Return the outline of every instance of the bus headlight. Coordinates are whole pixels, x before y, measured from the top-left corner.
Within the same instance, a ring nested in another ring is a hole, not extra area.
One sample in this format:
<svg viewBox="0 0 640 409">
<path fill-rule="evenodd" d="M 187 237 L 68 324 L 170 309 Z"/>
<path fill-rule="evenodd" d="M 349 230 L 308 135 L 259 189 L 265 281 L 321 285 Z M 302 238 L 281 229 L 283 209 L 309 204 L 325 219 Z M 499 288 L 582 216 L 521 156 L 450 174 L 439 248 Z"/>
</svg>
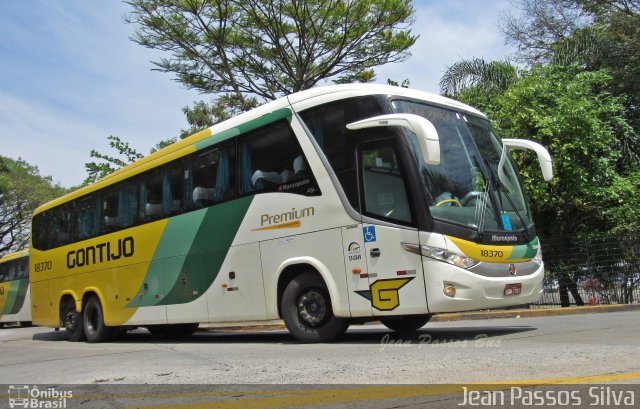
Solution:
<svg viewBox="0 0 640 409">
<path fill-rule="evenodd" d="M 449 252 L 448 250 L 436 247 L 424 245 L 419 246 L 415 244 L 407 243 L 402 243 L 403 248 L 408 251 L 427 257 L 451 264 L 461 268 L 468 269 L 478 264 L 480 261 L 458 254 Z"/>
<path fill-rule="evenodd" d="M 540 266 L 543 263 L 542 252 L 541 246 L 538 245 L 537 253 L 536 254 L 532 259 L 533 262 Z"/>
</svg>

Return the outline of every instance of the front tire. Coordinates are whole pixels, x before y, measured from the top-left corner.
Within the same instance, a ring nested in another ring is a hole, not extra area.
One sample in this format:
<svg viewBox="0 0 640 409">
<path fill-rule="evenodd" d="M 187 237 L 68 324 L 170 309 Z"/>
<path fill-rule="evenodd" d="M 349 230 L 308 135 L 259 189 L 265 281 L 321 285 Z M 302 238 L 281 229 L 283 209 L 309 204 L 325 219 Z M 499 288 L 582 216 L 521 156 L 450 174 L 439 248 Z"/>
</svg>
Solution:
<svg viewBox="0 0 640 409">
<path fill-rule="evenodd" d="M 281 309 L 282 317 L 288 330 L 298 341 L 307 343 L 328 342 L 336 339 L 346 331 L 350 322 L 344 318 L 339 318 L 334 316 L 330 297 L 324 281 L 318 273 L 306 272 L 295 277 L 287 286 L 284 291 L 281 302 Z"/>
<path fill-rule="evenodd" d="M 83 326 L 87 342 L 92 343 L 98 343 L 106 341 L 110 336 L 113 328 L 105 326 L 103 309 L 99 300 L 96 296 L 91 296 L 87 301 L 84 307 L 83 315 Z"/>
<path fill-rule="evenodd" d="M 391 330 L 401 333 L 408 333 L 413 332 L 419 329 L 425 325 L 430 319 L 432 315 L 413 315 L 404 317 L 385 319 L 380 319 L 381 323 Z"/>
</svg>

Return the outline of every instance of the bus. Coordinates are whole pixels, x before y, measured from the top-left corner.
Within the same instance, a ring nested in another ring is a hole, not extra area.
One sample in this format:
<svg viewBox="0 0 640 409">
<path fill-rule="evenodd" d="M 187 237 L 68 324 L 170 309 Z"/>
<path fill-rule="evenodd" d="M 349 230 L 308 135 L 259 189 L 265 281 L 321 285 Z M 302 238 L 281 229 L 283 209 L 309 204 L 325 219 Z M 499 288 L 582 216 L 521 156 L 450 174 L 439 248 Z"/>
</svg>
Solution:
<svg viewBox="0 0 640 409">
<path fill-rule="evenodd" d="M 7 254 L 0 258 L 0 325 L 4 326 L 8 323 L 19 323 L 23 325 L 31 325 L 31 307 L 29 287 L 29 253 L 27 249 L 13 253 Z"/>
<path fill-rule="evenodd" d="M 290 333 L 300 342 L 326 342 L 341 336 L 350 324 L 378 320 L 396 332 L 420 329 L 433 314 L 519 305 L 538 300 L 543 290 L 543 262 L 527 199 L 510 150 L 533 150 L 546 180 L 552 177 L 551 158 L 544 147 L 528 140 L 500 139 L 483 113 L 471 107 L 440 96 L 405 88 L 368 84 L 319 87 L 285 96 L 197 133 L 118 170 L 99 181 L 37 208 L 32 218 L 31 261 L 32 312 L 34 325 L 64 327 L 71 341 L 101 342 L 119 328 L 146 327 L 153 333 L 191 334 L 200 323 L 282 319 Z"/>
</svg>

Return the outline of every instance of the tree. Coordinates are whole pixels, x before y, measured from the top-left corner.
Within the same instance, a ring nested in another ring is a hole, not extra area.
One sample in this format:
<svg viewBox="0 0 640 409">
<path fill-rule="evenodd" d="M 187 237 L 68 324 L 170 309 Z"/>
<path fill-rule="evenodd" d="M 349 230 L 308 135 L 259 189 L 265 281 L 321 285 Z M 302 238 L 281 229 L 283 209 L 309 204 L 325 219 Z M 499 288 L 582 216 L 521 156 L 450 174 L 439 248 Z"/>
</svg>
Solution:
<svg viewBox="0 0 640 409">
<path fill-rule="evenodd" d="M 640 217 L 627 217 L 626 223 L 620 219 L 626 210 L 640 199 L 637 188 L 637 176 L 632 179 L 621 164 L 625 151 L 620 141 L 631 137 L 634 133 L 625 116 L 625 99 L 611 95 L 607 90 L 611 77 L 606 71 L 585 71 L 579 66 L 548 66 L 536 65 L 528 70 L 520 70 L 508 85 L 498 86 L 503 82 L 495 80 L 496 75 L 483 75 L 492 64 L 474 61 L 462 61 L 449 68 L 441 80 L 442 89 L 453 89 L 458 99 L 484 110 L 504 136 L 537 140 L 549 149 L 554 161 L 555 177 L 550 184 L 542 183 L 535 157 L 519 155 L 522 175 L 531 200 L 534 216 L 541 234 L 567 235 L 595 230 L 607 231 L 640 222 Z M 450 87 L 451 78 L 456 78 L 455 87 Z M 507 68 L 506 73 L 515 72 Z"/>
<path fill-rule="evenodd" d="M 605 71 L 586 72 L 577 67 L 547 66 L 534 66 L 531 70 L 524 72 L 522 79 L 509 88 L 495 103 L 496 107 L 490 114 L 504 136 L 536 140 L 548 148 L 553 156 L 555 177 L 549 184 L 541 183 L 536 159 L 530 155 L 520 157 L 521 173 L 531 200 L 533 213 L 541 234 L 568 235 L 584 232 L 607 231 L 615 228 L 613 219 L 603 210 L 618 208 L 621 203 L 621 192 L 637 196 L 637 192 L 619 190 L 624 185 L 625 175 L 619 171 L 618 165 L 621 153 L 618 142 L 618 133 L 621 128 L 631 132 L 624 116 L 624 101 L 606 92 L 606 87 L 611 78 Z"/>
<path fill-rule="evenodd" d="M 184 106 L 183 111 L 190 126 L 187 130 L 181 130 L 180 138 L 183 139 L 205 128 L 210 127 L 218 123 L 258 106 L 258 100 L 254 97 L 239 97 L 235 95 L 228 94 L 217 98 L 208 103 L 202 100 L 194 103 L 192 107 Z"/>
<path fill-rule="evenodd" d="M 520 16 L 507 15 L 503 16 L 501 26 L 508 42 L 518 47 L 517 59 L 529 65 L 539 62 L 550 64 L 567 66 L 576 64 L 588 71 L 597 71 L 605 68 L 611 75 L 613 79 L 606 84 L 609 91 L 626 99 L 625 106 L 625 115 L 634 132 L 619 132 L 619 139 L 624 151 L 619 164 L 626 172 L 633 171 L 640 163 L 640 85 L 637 80 L 640 75 L 640 1 L 634 0 L 519 0 L 515 3 L 520 11 Z"/>
<path fill-rule="evenodd" d="M 517 61 L 530 65 L 550 62 L 554 53 L 553 45 L 568 39 L 575 32 L 593 23 L 593 17 L 575 0 L 515 0 L 513 4 L 515 9 L 519 11 L 519 15 L 507 14 L 502 15 L 500 19 L 500 27 L 506 38 L 506 43 L 516 46 L 518 50 L 516 56 Z"/>
<path fill-rule="evenodd" d="M 337 82 L 368 81 L 373 79 L 375 67 L 386 63 L 403 61 L 410 55 L 408 49 L 417 39 L 410 31 L 414 10 L 409 0 L 128 0 L 132 10 L 126 21 L 137 26 L 133 41 L 146 47 L 168 52 L 171 56 L 154 62 L 157 70 L 176 74 L 176 80 L 189 88 L 231 99 L 242 105 L 252 105 L 245 100 L 254 96 L 260 102 L 271 100 L 283 95 L 310 88 L 322 81 L 331 79 Z"/>
<path fill-rule="evenodd" d="M 138 26 L 132 40 L 146 47 L 167 52 L 172 56 L 153 62 L 157 70 L 175 74 L 177 81 L 192 89 L 215 96 L 210 102 L 198 101 L 183 110 L 190 128 L 181 130 L 180 139 L 283 95 L 313 87 L 322 81 L 331 80 L 337 83 L 371 81 L 375 78 L 374 67 L 388 63 L 404 61 L 410 54 L 408 49 L 417 39 L 410 31 L 414 10 L 409 0 L 127 0 L 133 11 L 124 20 Z M 109 144 L 117 153 L 111 156 L 92 149 L 90 156 L 99 160 L 85 164 L 88 174 L 84 184 L 91 183 L 143 156 L 118 137 L 109 136 Z M 158 142 L 151 152 L 177 141 L 173 138 Z M 401 86 L 409 85 L 406 79 Z"/>
<path fill-rule="evenodd" d="M 110 147 L 116 150 L 119 157 L 103 154 L 95 150 L 91 150 L 90 157 L 98 159 L 103 162 L 89 162 L 85 164 L 85 168 L 88 172 L 88 176 L 83 183 L 85 185 L 93 183 L 118 169 L 145 156 L 130 146 L 128 142 L 124 142 L 117 136 L 110 135 L 108 138 Z"/>
<path fill-rule="evenodd" d="M 454 98 L 460 96 L 461 93 L 475 91 L 492 95 L 499 94 L 504 92 L 519 79 L 518 69 L 508 61 L 486 61 L 480 58 L 475 58 L 470 60 L 461 60 L 448 67 L 445 72 L 439 83 L 441 91 L 443 94 Z"/>
<path fill-rule="evenodd" d="M 96 161 L 85 163 L 85 169 L 88 173 L 87 178 L 83 181 L 83 185 L 87 185 L 93 183 L 106 176 L 118 169 L 130 164 L 143 157 L 144 155 L 117 136 L 110 135 L 107 139 L 111 148 L 116 151 L 116 156 L 112 156 L 99 152 L 96 150 L 91 150 L 90 157 L 98 159 L 99 162 Z M 150 153 L 153 153 L 176 142 L 178 138 L 168 138 L 157 143 L 150 149 Z"/>
<path fill-rule="evenodd" d="M 29 164 L 21 159 L 15 160 L 6 157 L 0 156 L 0 255 L 28 247 L 30 230 L 31 216 L 33 212 L 38 206 L 63 194 L 67 191 L 53 182 L 50 176 L 44 177 L 40 176 L 38 168 Z"/>
</svg>

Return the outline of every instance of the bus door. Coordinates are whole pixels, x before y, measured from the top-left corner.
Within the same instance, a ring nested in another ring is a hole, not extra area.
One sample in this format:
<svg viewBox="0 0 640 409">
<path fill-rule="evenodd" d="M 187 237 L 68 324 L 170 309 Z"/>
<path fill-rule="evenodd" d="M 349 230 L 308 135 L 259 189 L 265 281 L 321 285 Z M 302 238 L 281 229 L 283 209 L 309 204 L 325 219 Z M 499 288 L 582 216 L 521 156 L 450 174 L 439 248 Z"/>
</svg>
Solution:
<svg viewBox="0 0 640 409">
<path fill-rule="evenodd" d="M 374 316 L 393 315 L 428 314 L 421 256 L 403 249 L 402 243 L 419 243 L 419 233 L 416 227 L 400 227 L 416 225 L 410 202 L 410 197 L 405 177 L 406 171 L 398 159 L 398 149 L 393 139 L 359 145 L 358 155 L 361 213 L 363 214 L 362 237 L 364 248 L 363 254 L 367 264 L 368 292 L 359 294 L 370 298 Z"/>
</svg>

